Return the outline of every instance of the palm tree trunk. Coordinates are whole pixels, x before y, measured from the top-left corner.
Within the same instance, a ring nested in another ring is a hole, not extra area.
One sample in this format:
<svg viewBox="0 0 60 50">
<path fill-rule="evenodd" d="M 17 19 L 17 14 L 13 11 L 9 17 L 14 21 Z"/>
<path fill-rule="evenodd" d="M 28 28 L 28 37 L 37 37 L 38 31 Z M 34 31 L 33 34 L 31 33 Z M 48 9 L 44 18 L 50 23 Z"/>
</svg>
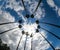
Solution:
<svg viewBox="0 0 60 50">
<path fill-rule="evenodd" d="M 39 22 L 45 24 L 46 24 L 57 27 L 58 28 L 60 28 L 60 26 L 58 25 L 53 24 L 45 22 Z"/>
<path fill-rule="evenodd" d="M 41 35 L 48 43 L 52 48 L 54 50 L 55 50 L 54 46 L 51 44 L 40 32 Z"/>
<path fill-rule="evenodd" d="M 34 12 L 33 11 L 33 15 L 37 10 L 39 6 L 42 1 L 43 0 L 39 0 L 38 4 Z"/>
<path fill-rule="evenodd" d="M 17 22 L 8 22 L 6 23 L 0 23 L 0 25 L 10 24 L 15 23 Z"/>
<path fill-rule="evenodd" d="M 10 29 L 0 33 L 1 34 L 3 34 L 7 32 L 18 28 L 19 27 L 15 27 L 15 28 Z"/>
<path fill-rule="evenodd" d="M 21 42 L 23 36 L 23 34 L 20 38 L 19 42 L 17 46 L 16 50 L 18 50 L 19 45 Z"/>
<path fill-rule="evenodd" d="M 26 34 L 26 38 L 24 46 L 24 50 L 26 50 L 26 46 L 27 36 Z"/>
<path fill-rule="evenodd" d="M 26 8 L 23 0 L 22 1 L 22 3 L 25 10 L 26 12 Z"/>
<path fill-rule="evenodd" d="M 33 40 L 32 42 L 33 38 L 32 36 L 31 41 L 31 50 L 32 50 L 32 46 Z"/>
<path fill-rule="evenodd" d="M 42 29 L 48 32 L 55 37 L 60 40 L 60 37 L 49 31 L 44 28 L 41 27 L 41 29 Z"/>
</svg>

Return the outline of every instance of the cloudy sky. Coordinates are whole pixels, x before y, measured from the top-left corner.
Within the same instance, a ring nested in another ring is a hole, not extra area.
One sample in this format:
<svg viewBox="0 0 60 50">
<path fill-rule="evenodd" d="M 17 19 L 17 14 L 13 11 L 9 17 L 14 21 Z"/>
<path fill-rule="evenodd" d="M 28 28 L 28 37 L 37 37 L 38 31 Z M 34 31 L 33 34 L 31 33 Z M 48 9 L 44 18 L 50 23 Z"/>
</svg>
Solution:
<svg viewBox="0 0 60 50">
<path fill-rule="evenodd" d="M 41 30 L 37 33 L 36 34 L 37 24 L 36 25 L 35 20 L 39 20 L 40 21 L 54 24 L 59 25 L 60 25 L 60 0 L 42 0 L 42 1 L 36 12 L 34 14 L 34 18 L 33 19 L 31 18 L 27 18 L 29 19 L 25 18 L 26 13 L 30 14 L 31 15 L 34 11 L 39 1 L 40 0 L 24 0 L 24 3 L 26 7 L 27 11 L 28 12 L 25 11 L 21 0 L 0 0 L 0 23 L 15 22 L 17 23 L 14 23 L 10 24 L 0 25 L 0 33 L 13 28 L 16 28 L 12 30 L 4 33 L 5 34 L 0 34 L 0 38 L 2 39 L 3 43 L 9 44 L 7 45 L 11 47 L 9 48 L 12 50 L 16 50 L 16 48 L 18 44 L 19 40 L 22 35 L 22 30 L 24 30 L 24 31 L 29 33 L 29 35 L 27 39 L 26 46 L 26 50 L 31 50 L 31 39 L 29 36 L 32 34 L 34 35 L 33 38 L 33 44 L 32 45 L 33 45 L 32 49 L 35 50 L 53 50 L 51 46 L 49 44 L 41 35 L 41 34 L 45 35 L 43 36 L 46 37 L 50 43 L 55 47 L 53 48 L 60 48 L 60 39 L 57 38 L 46 31 L 42 29 L 39 29 Z M 48 30 L 53 33 L 59 37 L 60 37 L 60 28 L 46 24 L 40 23 L 39 25 L 43 28 L 47 29 Z M 21 42 L 19 46 L 19 50 L 24 50 L 24 45 L 26 37 L 26 35 L 23 35 Z M 23 21 L 22 26 L 24 27 L 20 28 L 22 29 L 18 28 L 19 24 L 17 21 L 21 20 L 22 18 Z"/>
</svg>

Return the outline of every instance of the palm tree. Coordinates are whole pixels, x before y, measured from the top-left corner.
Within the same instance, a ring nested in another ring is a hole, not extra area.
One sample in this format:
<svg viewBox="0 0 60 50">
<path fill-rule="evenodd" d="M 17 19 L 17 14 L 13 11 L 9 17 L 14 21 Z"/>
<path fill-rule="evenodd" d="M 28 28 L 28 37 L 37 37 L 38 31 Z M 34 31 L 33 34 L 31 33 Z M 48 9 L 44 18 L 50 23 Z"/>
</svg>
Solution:
<svg viewBox="0 0 60 50">
<path fill-rule="evenodd" d="M 32 42 L 33 38 L 32 34 L 30 35 L 31 39 L 31 50 L 32 50 L 32 46 L 33 40 Z"/>
<path fill-rule="evenodd" d="M 23 29 L 22 34 L 22 36 L 21 36 L 18 44 L 16 50 L 18 50 L 19 45 L 21 42 L 22 38 L 25 33 Z"/>
<path fill-rule="evenodd" d="M 41 28 L 39 24 L 37 27 L 39 29 L 40 28 L 48 32 L 55 37 L 60 40 L 60 37 L 51 32 L 46 29 L 42 27 Z"/>
<path fill-rule="evenodd" d="M 43 0 L 39 0 L 39 1 L 35 10 L 33 13 L 34 14 L 37 10 L 39 6 L 42 1 Z"/>
<path fill-rule="evenodd" d="M 7 22 L 5 23 L 0 23 L 0 25 L 4 25 L 9 24 L 18 23 L 16 22 Z M 21 24 L 22 24 L 22 19 L 17 22 Z"/>
<path fill-rule="evenodd" d="M 22 40 L 23 34 L 20 38 L 19 42 L 17 46 L 16 50 L 18 50 L 19 45 L 21 42 L 21 38 Z"/>
<path fill-rule="evenodd" d="M 27 31 L 26 34 L 26 38 L 24 46 L 24 50 L 26 50 L 26 43 L 28 35 L 29 35 Z"/>
<path fill-rule="evenodd" d="M 31 14 L 31 18 L 34 18 L 34 14 L 37 10 L 39 6 L 42 1 L 43 0 L 39 0 L 39 1 L 34 12 Z"/>
<path fill-rule="evenodd" d="M 26 12 L 26 8 L 23 0 L 21 0 L 24 8 Z"/>
<path fill-rule="evenodd" d="M 39 31 L 39 29 L 36 29 L 36 33 L 40 32 Z"/>
<path fill-rule="evenodd" d="M 60 26 L 58 25 L 53 24 L 45 22 L 39 22 L 41 23 L 49 25 L 54 26 L 58 28 L 60 28 Z"/>
<path fill-rule="evenodd" d="M 18 28 L 19 27 L 16 27 L 11 29 L 1 32 L 0 34 L 3 34 L 7 32 Z"/>
<path fill-rule="evenodd" d="M 0 23 L 0 25 L 10 24 L 15 23 L 17 22 L 7 22 L 5 23 Z"/>
<path fill-rule="evenodd" d="M 25 11 L 27 12 L 27 10 L 25 6 L 24 1 L 22 0 L 22 3 Z M 26 16 L 24 17 L 29 18 L 30 17 L 29 14 L 26 13 Z"/>
<path fill-rule="evenodd" d="M 51 44 L 40 32 L 41 35 L 48 43 L 52 48 L 54 50 L 55 50 L 54 46 Z"/>
<path fill-rule="evenodd" d="M 41 27 L 41 29 L 42 29 L 48 32 L 55 37 L 60 40 L 60 37 L 51 32 L 46 29 Z"/>
<path fill-rule="evenodd" d="M 19 28 L 22 28 L 22 25 L 18 25 L 20 26 L 7 30 L 0 33 L 0 34 L 4 34 L 6 32 Z"/>
</svg>

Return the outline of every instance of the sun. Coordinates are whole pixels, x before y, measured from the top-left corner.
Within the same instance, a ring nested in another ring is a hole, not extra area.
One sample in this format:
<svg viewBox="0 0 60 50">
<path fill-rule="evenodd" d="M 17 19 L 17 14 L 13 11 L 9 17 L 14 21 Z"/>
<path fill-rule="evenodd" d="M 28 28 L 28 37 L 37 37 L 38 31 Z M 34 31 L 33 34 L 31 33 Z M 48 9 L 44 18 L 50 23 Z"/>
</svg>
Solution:
<svg viewBox="0 0 60 50">
<path fill-rule="evenodd" d="M 23 25 L 23 29 L 26 33 L 27 31 L 30 36 L 32 33 L 34 34 L 37 27 L 37 24 L 35 23 L 31 24 L 33 23 L 29 24 L 25 23 Z"/>
</svg>

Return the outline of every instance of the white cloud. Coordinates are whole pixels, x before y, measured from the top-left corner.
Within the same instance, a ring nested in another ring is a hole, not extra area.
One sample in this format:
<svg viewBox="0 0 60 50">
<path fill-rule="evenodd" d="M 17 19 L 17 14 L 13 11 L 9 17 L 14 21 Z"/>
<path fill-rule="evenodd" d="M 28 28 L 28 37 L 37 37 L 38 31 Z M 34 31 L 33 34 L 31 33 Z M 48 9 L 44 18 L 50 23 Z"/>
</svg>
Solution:
<svg viewBox="0 0 60 50">
<path fill-rule="evenodd" d="M 47 0 L 47 2 L 51 7 L 55 7 L 55 4 L 53 0 Z"/>
<path fill-rule="evenodd" d="M 56 11 L 59 16 L 60 16 L 60 7 L 59 7 L 55 4 L 54 0 L 47 0 L 48 5 L 50 5 L 50 7 L 51 7 Z"/>
<path fill-rule="evenodd" d="M 36 23 L 32 24 L 33 23 L 29 24 L 25 23 L 23 25 L 23 31 L 24 29 L 26 33 L 27 32 L 31 35 L 32 32 L 34 35 L 35 31 L 36 27 L 37 29 L 37 24 Z"/>
<path fill-rule="evenodd" d="M 0 38 L 2 38 L 3 42 L 8 44 L 10 46 L 11 50 L 15 50 L 19 41 L 19 39 L 21 36 L 21 32 L 22 30 L 18 28 L 16 29 L 15 29 L 11 31 L 7 32 L 4 34 L 0 35 Z M 33 50 L 41 50 L 39 49 L 43 50 L 46 49 L 50 47 L 46 41 L 42 38 L 40 34 L 37 33 L 33 38 L 34 38 L 33 41 L 33 48 L 36 48 Z M 14 22 L 15 21 L 14 17 L 12 17 L 9 13 L 2 11 L 0 11 L 0 17 L 1 15 L 0 19 L 0 23 L 5 22 Z M 23 7 L 18 4 L 20 3 L 18 3 L 14 0 L 10 0 L 5 2 L 9 2 L 9 5 L 6 5 L 6 8 L 9 7 L 13 9 L 18 13 L 18 11 L 23 10 Z M 23 25 L 23 29 L 27 32 L 28 31 L 30 35 L 31 33 L 35 34 L 35 29 L 37 28 L 36 25 L 37 27 L 36 23 L 31 24 L 33 23 L 29 23 L 27 24 L 25 20 L 25 23 Z M 16 24 L 12 24 L 0 26 L 0 32 L 2 32 L 11 28 L 17 27 L 19 24 L 17 22 Z M 43 13 L 45 11 L 40 9 L 42 8 L 38 8 L 37 13 L 39 13 L 35 15 L 39 17 L 35 17 L 39 19 L 40 19 L 40 18 Z M 25 39 L 25 34 L 22 39 L 21 44 L 20 43 L 19 49 L 23 50 Z M 31 40 L 32 39 L 28 38 L 27 45 L 28 49 L 26 50 L 30 50 L 31 46 Z M 37 4 L 36 0 L 35 3 L 32 5 L 31 6 L 36 6 L 36 2 Z M 30 4 L 33 2 L 29 1 L 29 5 Z M 30 11 L 31 10 L 33 7 L 30 7 Z M 45 33 L 44 36 L 46 37 Z M 26 20 L 25 17 L 24 19 Z M 34 8 L 35 8 L 36 7 L 34 7 Z M 42 13 L 42 11 L 43 11 L 43 12 Z M 20 14 L 21 14 L 21 13 L 20 12 Z M 23 14 L 22 15 L 23 17 Z M 29 46 L 28 47 L 28 45 L 29 45 Z"/>
<path fill-rule="evenodd" d="M 38 33 L 36 33 L 36 34 L 33 38 L 33 50 L 45 50 L 49 48 L 49 45 L 42 36 Z M 42 34 L 43 34 L 43 33 L 42 32 Z"/>
<path fill-rule="evenodd" d="M 58 14 L 60 17 L 60 7 L 58 10 Z"/>
</svg>

